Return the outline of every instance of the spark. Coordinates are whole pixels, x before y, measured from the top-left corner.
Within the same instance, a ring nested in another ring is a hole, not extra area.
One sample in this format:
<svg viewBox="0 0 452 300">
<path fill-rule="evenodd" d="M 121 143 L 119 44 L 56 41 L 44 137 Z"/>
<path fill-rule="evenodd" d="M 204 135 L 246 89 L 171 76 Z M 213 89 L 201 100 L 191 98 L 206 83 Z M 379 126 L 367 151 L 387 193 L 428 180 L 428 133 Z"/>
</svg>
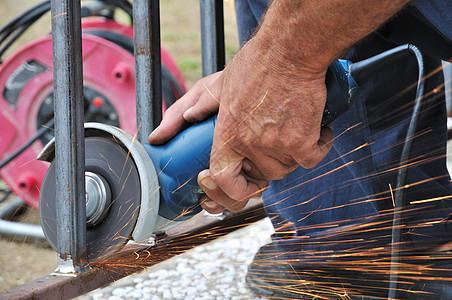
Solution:
<svg viewBox="0 0 452 300">
<path fill-rule="evenodd" d="M 395 203 L 392 187 L 390 183 L 389 182 L 389 187 L 391 195 L 391 196 L 393 207 L 395 207 Z"/>
<path fill-rule="evenodd" d="M 295 189 L 321 178 L 329 174 L 331 174 L 340 170 L 354 163 L 354 161 L 349 161 L 351 162 L 345 163 L 345 164 L 325 173 L 318 176 L 312 179 L 304 181 L 299 184 L 293 185 L 293 186 L 273 195 L 273 197 L 279 195 L 285 191 L 287 192 L 288 191 Z M 274 205 L 276 204 L 271 204 Z"/>
<path fill-rule="evenodd" d="M 198 174 L 194 175 L 191 177 L 185 182 L 181 185 L 178 186 L 175 190 L 171 192 L 173 194 L 186 185 L 195 177 L 198 176 L 196 175 Z"/>
<path fill-rule="evenodd" d="M 119 180 L 120 178 L 120 177 L 113 169 L 110 164 L 108 160 L 102 153 L 98 152 L 99 156 L 103 158 L 106 163 L 108 167 L 109 172 L 110 172 L 116 176 Z"/>
<path fill-rule="evenodd" d="M 52 17 L 55 18 L 69 14 L 67 12 L 63 12 L 63 13 L 58 14 Z"/>
<path fill-rule="evenodd" d="M 30 160 L 21 164 L 19 167 L 20 168 L 22 168 L 26 166 L 31 163 L 34 163 L 36 160 L 36 158 L 34 158 Z"/>
<path fill-rule="evenodd" d="M 204 83 L 203 85 L 205 89 L 216 101 L 219 105 L 219 106 L 223 108 L 223 112 L 224 110 L 231 118 L 232 116 L 228 110 L 228 109 L 225 108 L 221 102 L 210 90 Z"/>
<path fill-rule="evenodd" d="M 452 199 L 452 195 L 448 195 L 448 196 L 437 197 L 428 199 L 413 201 L 410 202 L 410 204 L 415 204 L 426 203 L 430 202 L 443 200 Z"/>
</svg>

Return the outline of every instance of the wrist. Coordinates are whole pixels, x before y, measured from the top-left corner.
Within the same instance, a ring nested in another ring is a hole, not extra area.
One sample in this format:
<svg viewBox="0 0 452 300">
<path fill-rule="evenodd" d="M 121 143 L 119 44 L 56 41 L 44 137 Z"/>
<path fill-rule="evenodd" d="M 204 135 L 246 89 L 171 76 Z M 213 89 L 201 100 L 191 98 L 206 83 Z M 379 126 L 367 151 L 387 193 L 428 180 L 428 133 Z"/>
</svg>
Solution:
<svg viewBox="0 0 452 300">
<path fill-rule="evenodd" d="M 251 66 L 256 70 L 256 74 L 260 74 L 271 77 L 271 87 L 279 88 L 283 85 L 293 83 L 297 84 L 301 81 L 308 81 L 320 79 L 324 80 L 324 76 L 327 68 L 333 59 L 329 60 L 322 57 L 318 59 L 305 49 L 298 49 L 299 51 L 294 50 L 283 41 L 271 38 L 271 36 L 264 33 L 264 31 L 259 31 L 254 38 L 245 45 L 239 53 L 241 57 L 241 62 L 246 61 L 246 66 Z"/>
<path fill-rule="evenodd" d="M 319 31 L 327 30 L 324 28 L 320 29 L 319 20 L 315 20 L 318 15 L 314 11 L 316 10 L 310 6 L 318 6 L 318 4 L 312 4 L 311 1 L 281 1 L 275 0 L 264 17 L 262 24 L 254 39 L 257 45 L 256 47 L 262 51 L 271 53 L 275 62 L 289 65 L 300 70 L 300 71 L 318 73 L 324 71 L 337 56 L 335 48 L 333 44 L 326 41 L 326 36 Z"/>
</svg>

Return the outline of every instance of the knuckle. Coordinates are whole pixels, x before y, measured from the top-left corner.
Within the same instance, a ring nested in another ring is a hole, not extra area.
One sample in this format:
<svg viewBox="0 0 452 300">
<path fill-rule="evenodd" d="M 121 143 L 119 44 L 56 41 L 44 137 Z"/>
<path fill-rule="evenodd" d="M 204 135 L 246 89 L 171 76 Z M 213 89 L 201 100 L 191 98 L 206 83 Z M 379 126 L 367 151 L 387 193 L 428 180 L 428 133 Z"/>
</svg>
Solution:
<svg viewBox="0 0 452 300">
<path fill-rule="evenodd" d="M 314 168 L 314 167 L 322 160 L 316 157 L 311 157 L 308 159 L 306 159 L 301 162 L 300 165 L 305 168 L 308 169 Z"/>
<path fill-rule="evenodd" d="M 205 86 L 206 82 L 204 78 L 202 79 L 197 81 L 194 85 L 192 89 L 197 93 L 201 93 L 205 90 Z"/>
</svg>

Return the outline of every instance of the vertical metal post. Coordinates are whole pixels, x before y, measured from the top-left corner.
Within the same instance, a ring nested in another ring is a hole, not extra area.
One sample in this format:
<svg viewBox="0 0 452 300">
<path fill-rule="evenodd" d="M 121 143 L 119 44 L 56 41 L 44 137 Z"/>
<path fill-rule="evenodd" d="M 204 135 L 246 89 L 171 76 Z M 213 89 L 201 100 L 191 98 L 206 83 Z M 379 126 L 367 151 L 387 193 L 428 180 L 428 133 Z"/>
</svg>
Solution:
<svg viewBox="0 0 452 300">
<path fill-rule="evenodd" d="M 86 223 L 84 161 L 84 131 L 82 55 L 81 38 L 80 0 L 51 0 L 53 51 L 55 120 L 56 156 L 56 192 L 58 251 L 59 255 L 57 273 L 71 275 L 81 272 L 86 264 Z"/>
<path fill-rule="evenodd" d="M 201 29 L 202 55 L 202 68 L 203 76 L 209 75 L 223 69 L 225 64 L 225 53 L 224 30 L 223 0 L 201 0 L 200 3 Z"/>
<path fill-rule="evenodd" d="M 162 117 L 162 93 L 161 70 L 160 31 L 159 0 L 133 0 L 134 41 L 135 69 L 136 100 L 138 141 L 142 143 L 147 142 L 147 138 L 153 128 L 158 126 Z"/>
</svg>

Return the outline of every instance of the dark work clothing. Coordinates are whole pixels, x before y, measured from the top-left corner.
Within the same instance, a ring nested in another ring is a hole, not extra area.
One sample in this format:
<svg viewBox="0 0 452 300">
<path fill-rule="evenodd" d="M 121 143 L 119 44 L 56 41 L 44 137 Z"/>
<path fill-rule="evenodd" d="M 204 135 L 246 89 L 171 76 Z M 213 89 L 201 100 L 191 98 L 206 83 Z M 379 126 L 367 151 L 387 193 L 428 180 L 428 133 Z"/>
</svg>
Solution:
<svg viewBox="0 0 452 300">
<path fill-rule="evenodd" d="M 315 267 L 321 265 L 340 266 L 344 260 L 361 261 L 357 267 L 363 272 L 377 272 L 388 265 L 390 255 L 393 202 L 391 192 L 396 186 L 400 156 L 414 104 L 418 71 L 416 59 L 412 56 L 399 61 L 375 73 L 372 80 L 362 85 L 362 94 L 352 108 L 333 122 L 335 137 L 333 148 L 324 160 L 315 168 L 307 170 L 300 167 L 282 180 L 272 181 L 268 190 L 264 192 L 263 198 L 266 210 L 275 228 L 272 240 L 282 259 L 289 260 L 294 267 Z M 413 43 L 425 53 L 426 89 L 422 113 L 410 160 L 405 197 L 402 255 L 429 250 L 452 240 L 452 224 L 448 221 L 452 210 L 452 188 L 446 166 L 446 109 L 440 59 L 452 58 L 452 5 L 450 1 L 428 1 L 413 1 L 415 6 L 409 6 L 375 32 L 352 47 L 345 57 L 352 61 L 358 61 L 405 43 Z M 240 37 L 244 39 L 253 29 L 244 25 L 256 26 L 259 17 L 248 12 L 264 12 L 266 1 L 236 0 Z M 383 264 L 375 264 L 377 258 Z M 425 203 L 415 202 L 431 199 Z"/>
<path fill-rule="evenodd" d="M 439 32 L 447 39 L 452 42 L 452 18 L 451 14 L 452 8 L 452 2 L 447 0 L 412 0 L 412 3 L 429 22 L 423 22 L 428 26 L 433 28 Z"/>
<path fill-rule="evenodd" d="M 452 5 L 443 1 L 444 5 L 444 9 L 449 9 L 447 13 L 446 10 L 442 15 L 449 13 L 449 20 L 439 21 L 443 18 L 440 16 L 435 20 L 439 23 L 449 24 L 444 27 L 438 28 L 433 25 L 422 12 L 422 14 L 417 7 L 413 6 L 406 8 L 399 13 L 377 32 L 386 41 L 396 44 L 403 44 L 410 43 L 420 47 L 425 54 L 439 59 L 448 60 L 452 58 L 452 16 L 450 16 L 452 9 Z M 427 5 L 423 5 L 419 7 L 430 6 L 434 1 L 417 1 L 421 4 L 428 3 Z M 430 15 L 433 12 L 429 11 Z"/>
</svg>

